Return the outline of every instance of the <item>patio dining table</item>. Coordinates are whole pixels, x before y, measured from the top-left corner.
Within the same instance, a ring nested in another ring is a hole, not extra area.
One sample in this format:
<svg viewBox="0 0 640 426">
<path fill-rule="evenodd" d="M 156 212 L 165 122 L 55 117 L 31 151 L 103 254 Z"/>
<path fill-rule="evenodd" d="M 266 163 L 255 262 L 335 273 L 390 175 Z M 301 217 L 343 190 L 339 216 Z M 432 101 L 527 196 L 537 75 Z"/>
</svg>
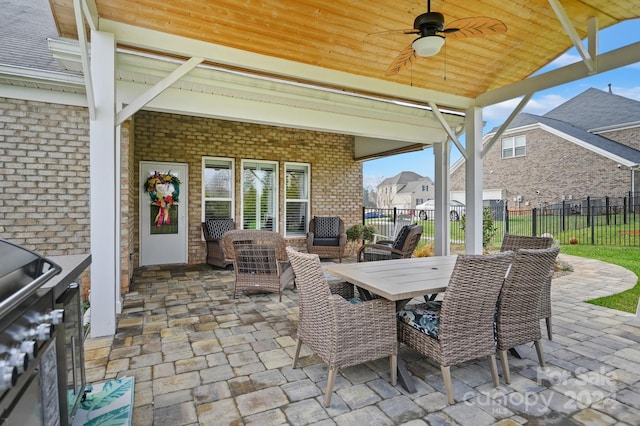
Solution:
<svg viewBox="0 0 640 426">
<path fill-rule="evenodd" d="M 446 290 L 455 265 L 457 256 L 439 256 L 343 264 L 335 264 L 324 267 L 327 272 L 355 285 L 365 293 L 369 292 L 392 301 L 396 302 L 396 311 L 401 310 L 412 298 L 439 293 Z M 416 389 L 403 361 L 398 356 L 398 378 L 402 386 L 409 392 L 414 393 Z"/>
</svg>

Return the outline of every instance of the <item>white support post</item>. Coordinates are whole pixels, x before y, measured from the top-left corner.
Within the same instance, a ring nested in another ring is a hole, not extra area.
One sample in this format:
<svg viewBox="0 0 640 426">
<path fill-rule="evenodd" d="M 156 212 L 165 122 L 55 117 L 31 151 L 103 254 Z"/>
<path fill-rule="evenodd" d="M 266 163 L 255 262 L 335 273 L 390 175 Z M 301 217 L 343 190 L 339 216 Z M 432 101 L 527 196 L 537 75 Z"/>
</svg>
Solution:
<svg viewBox="0 0 640 426">
<path fill-rule="evenodd" d="M 119 257 L 117 221 L 119 203 L 116 172 L 117 168 L 116 148 L 115 105 L 115 70 L 116 48 L 115 38 L 113 34 L 97 31 L 91 31 L 92 51 L 90 69 L 94 82 L 101 82 L 94 87 L 95 91 L 96 112 L 95 117 L 90 123 L 90 231 L 92 261 L 91 270 L 91 337 L 98 337 L 116 334 L 116 289 L 119 284 Z"/>
<path fill-rule="evenodd" d="M 450 255 L 450 225 L 448 211 L 450 189 L 449 184 L 450 144 L 448 140 L 443 143 L 435 143 L 433 147 L 435 159 L 435 179 L 434 220 L 434 255 L 439 256 Z"/>
<path fill-rule="evenodd" d="M 465 125 L 467 159 L 465 165 L 465 194 L 466 198 L 465 241 L 465 252 L 468 254 L 482 254 L 483 250 L 482 241 L 482 218 L 483 208 L 482 191 L 483 185 L 482 144 L 482 109 L 477 107 L 473 107 L 466 110 Z"/>
</svg>

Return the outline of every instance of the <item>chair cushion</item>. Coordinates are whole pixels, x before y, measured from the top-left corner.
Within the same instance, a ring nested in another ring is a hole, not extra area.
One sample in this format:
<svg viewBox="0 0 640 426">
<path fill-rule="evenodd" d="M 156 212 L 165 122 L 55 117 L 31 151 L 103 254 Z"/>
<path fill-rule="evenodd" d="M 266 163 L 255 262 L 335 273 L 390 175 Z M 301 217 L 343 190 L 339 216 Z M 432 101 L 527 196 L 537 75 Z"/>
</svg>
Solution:
<svg viewBox="0 0 640 426">
<path fill-rule="evenodd" d="M 406 240 L 413 225 L 406 225 L 401 228 L 401 229 L 393 243 L 393 248 L 398 250 L 402 250 Z"/>
<path fill-rule="evenodd" d="M 339 234 L 339 228 L 340 226 L 338 217 L 314 217 L 315 223 L 314 237 L 321 238 L 336 238 Z"/>
<path fill-rule="evenodd" d="M 234 230 L 235 227 L 233 219 L 205 219 L 205 222 L 208 232 L 210 238 L 218 240 L 221 239 L 223 234 L 227 231 Z"/>
<path fill-rule="evenodd" d="M 313 245 L 316 246 L 339 246 L 339 240 L 336 236 L 331 238 L 314 238 L 313 241 Z"/>
<path fill-rule="evenodd" d="M 441 302 L 437 301 L 433 301 L 415 305 L 408 305 L 402 310 L 397 313 L 398 320 L 409 325 L 418 330 L 432 337 L 437 339 L 439 334 L 439 330 Z"/>
</svg>

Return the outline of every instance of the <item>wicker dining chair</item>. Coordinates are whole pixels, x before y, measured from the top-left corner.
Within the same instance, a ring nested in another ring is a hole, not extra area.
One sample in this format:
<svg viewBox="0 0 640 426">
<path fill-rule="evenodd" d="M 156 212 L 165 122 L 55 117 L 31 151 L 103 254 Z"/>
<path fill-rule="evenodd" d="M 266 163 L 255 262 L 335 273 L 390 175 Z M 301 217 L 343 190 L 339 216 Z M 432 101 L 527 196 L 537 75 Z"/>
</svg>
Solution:
<svg viewBox="0 0 640 426">
<path fill-rule="evenodd" d="M 512 264 L 501 290 L 499 298 L 496 319 L 496 326 L 497 346 L 501 361 L 506 384 L 511 383 L 507 351 L 516 346 L 534 341 L 540 366 L 544 368 L 544 360 L 541 343 L 540 314 L 540 297 L 550 273 L 553 264 L 559 252 L 558 247 L 543 249 L 518 249 L 513 259 Z"/>
<path fill-rule="evenodd" d="M 287 251 L 294 273 L 299 296 L 299 319 L 297 333 L 297 342 L 292 367 L 296 368 L 302 343 L 306 344 L 327 364 L 329 370 L 324 405 L 329 406 L 338 369 L 376 360 L 388 356 L 390 360 L 391 383 L 395 386 L 397 379 L 397 351 L 398 347 L 395 324 L 395 302 L 384 299 L 379 299 L 357 303 L 351 303 L 341 296 L 332 293 L 321 268 L 319 257 L 314 254 L 300 253 L 289 247 Z"/>
<path fill-rule="evenodd" d="M 263 230 L 232 230 L 225 233 L 222 237 L 222 244 L 225 255 L 233 264 L 235 273 L 234 292 L 234 299 L 238 290 L 247 291 L 260 291 L 275 292 L 279 294 L 279 298 L 281 302 L 283 286 L 293 282 L 293 272 L 287 259 L 285 239 L 279 233 Z"/>
<path fill-rule="evenodd" d="M 357 262 L 398 259 L 410 258 L 420 241 L 423 230 L 422 225 L 405 225 L 400 231 L 394 241 L 388 240 L 384 240 L 371 244 L 364 244 L 358 249 L 357 256 Z"/>
<path fill-rule="evenodd" d="M 515 251 L 518 249 L 544 249 L 552 247 L 553 243 L 553 238 L 549 237 L 522 236 L 511 234 L 505 234 L 501 246 L 501 251 Z M 549 275 L 547 280 L 545 281 L 541 295 L 540 306 L 540 319 L 545 319 L 548 339 L 552 341 L 551 302 L 551 275 Z"/>
<path fill-rule="evenodd" d="M 450 366 L 482 357 L 489 357 L 493 381 L 496 388 L 499 384 L 495 352 L 494 317 L 497 300 L 507 271 L 513 257 L 512 251 L 490 255 L 461 255 L 457 257 L 455 266 L 439 310 L 431 310 L 428 306 L 436 306 L 434 302 L 417 305 L 406 305 L 404 309 L 398 312 L 398 337 L 399 341 L 430 358 L 440 365 L 449 405 L 454 403 L 453 389 Z M 429 326 L 425 325 L 425 318 L 429 318 Z"/>
</svg>

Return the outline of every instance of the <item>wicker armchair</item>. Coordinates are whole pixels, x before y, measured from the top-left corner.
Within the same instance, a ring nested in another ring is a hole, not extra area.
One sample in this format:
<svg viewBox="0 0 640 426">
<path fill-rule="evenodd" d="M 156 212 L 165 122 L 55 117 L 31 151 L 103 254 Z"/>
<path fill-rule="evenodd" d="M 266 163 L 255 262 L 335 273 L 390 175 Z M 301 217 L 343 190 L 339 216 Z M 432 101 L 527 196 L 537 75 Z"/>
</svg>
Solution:
<svg viewBox="0 0 640 426">
<path fill-rule="evenodd" d="M 540 295 L 550 274 L 551 268 L 559 252 L 559 248 L 548 248 L 546 249 L 518 249 L 512 262 L 511 268 L 503 285 L 498 301 L 498 307 L 496 319 L 497 345 L 503 367 L 504 377 L 507 384 L 511 383 L 507 351 L 515 346 L 534 341 L 540 365 L 544 368 L 544 360 L 540 341 L 541 337 L 540 322 Z"/>
<path fill-rule="evenodd" d="M 225 268 L 232 263 L 226 261 L 222 247 L 221 242 L 222 235 L 226 232 L 235 229 L 235 225 L 233 219 L 206 219 L 202 224 L 202 229 L 206 244 L 207 250 L 206 263 L 216 267 Z"/>
<path fill-rule="evenodd" d="M 408 305 L 398 313 L 398 340 L 440 364 L 447 396 L 448 403 L 453 405 L 454 401 L 450 366 L 485 356 L 489 356 L 492 375 L 495 387 L 499 385 L 495 352 L 494 317 L 497 300 L 507 271 L 513 257 L 512 252 L 489 255 L 474 255 L 458 256 L 449 284 L 445 292 L 440 311 L 431 312 L 436 319 L 432 327 L 421 327 L 425 324 L 418 316 L 422 305 Z"/>
<path fill-rule="evenodd" d="M 234 299 L 238 290 L 247 291 L 260 291 L 275 292 L 279 294 L 279 298 L 281 302 L 282 290 L 286 284 L 293 283 L 293 272 L 287 259 L 285 239 L 279 234 L 271 231 L 257 230 L 233 230 L 225 233 L 222 238 L 222 244 L 225 256 L 234 266 L 235 276 Z"/>
<path fill-rule="evenodd" d="M 365 244 L 358 249 L 357 258 L 357 262 L 410 258 L 419 243 L 423 231 L 423 227 L 419 225 L 406 225 L 400 231 L 394 241 L 388 240 L 382 240 L 372 244 Z"/>
<path fill-rule="evenodd" d="M 501 251 L 515 251 L 518 249 L 544 249 L 552 247 L 553 243 L 553 238 L 549 237 L 542 237 L 522 236 L 510 234 L 505 234 L 502 242 Z M 540 319 L 545 319 L 548 339 L 552 340 L 551 305 L 551 276 L 550 274 L 544 284 L 540 302 Z"/>
<path fill-rule="evenodd" d="M 317 254 L 321 258 L 338 258 L 341 263 L 344 252 L 347 239 L 345 229 L 345 225 L 342 219 L 338 217 L 314 217 L 309 224 L 309 230 L 307 234 L 307 253 Z"/>
<path fill-rule="evenodd" d="M 397 342 L 395 325 L 395 303 L 389 300 L 381 299 L 359 303 L 350 303 L 341 296 L 331 292 L 324 275 L 317 255 L 297 252 L 291 248 L 286 248 L 294 272 L 299 295 L 300 312 L 299 316 L 297 344 L 292 367 L 296 367 L 302 343 L 308 345 L 328 366 L 329 370 L 324 405 L 329 406 L 338 369 L 371 361 L 388 356 L 390 360 L 391 383 L 395 386 L 397 377 Z"/>
</svg>

